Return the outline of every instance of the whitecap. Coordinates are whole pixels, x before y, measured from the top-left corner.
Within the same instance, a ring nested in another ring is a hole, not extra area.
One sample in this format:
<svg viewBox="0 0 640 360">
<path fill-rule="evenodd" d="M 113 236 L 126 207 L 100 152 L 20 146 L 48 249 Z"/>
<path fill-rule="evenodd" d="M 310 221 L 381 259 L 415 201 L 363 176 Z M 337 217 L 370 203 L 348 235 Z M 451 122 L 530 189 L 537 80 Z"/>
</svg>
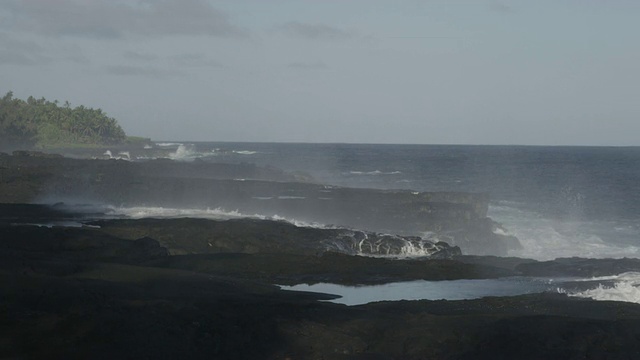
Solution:
<svg viewBox="0 0 640 360">
<path fill-rule="evenodd" d="M 179 218 L 190 217 L 195 218 L 218 219 L 241 218 L 247 218 L 266 219 L 266 217 L 258 214 L 244 214 L 236 210 L 227 210 L 222 208 L 192 209 L 171 208 L 159 207 L 110 207 L 106 215 L 117 217 L 121 216 L 135 219 L 148 218 Z"/>
<path fill-rule="evenodd" d="M 253 155 L 258 153 L 257 151 L 239 150 L 234 150 L 233 153 L 241 155 Z"/>
<path fill-rule="evenodd" d="M 595 288 L 574 292 L 565 292 L 567 295 L 575 297 L 589 298 L 600 301 L 620 301 L 625 302 L 640 303 L 640 273 L 636 272 L 627 272 L 617 275 L 592 278 L 584 281 L 604 281 L 613 282 L 612 286 L 599 283 Z"/>
<path fill-rule="evenodd" d="M 174 153 L 169 153 L 169 158 L 174 160 L 181 161 L 187 161 L 195 159 L 199 155 L 195 150 L 195 146 L 190 144 L 184 145 L 185 144 L 180 144 Z"/>
<path fill-rule="evenodd" d="M 161 143 L 157 143 L 154 145 L 161 147 L 170 147 L 183 145 L 182 143 L 168 142 L 165 142 Z"/>
<path fill-rule="evenodd" d="M 121 160 L 125 160 L 129 161 L 131 160 L 130 153 L 128 152 L 124 152 L 124 151 L 119 153 L 118 156 L 114 156 L 110 150 L 106 150 L 103 154 L 105 156 L 109 158 L 110 159 Z"/>
<path fill-rule="evenodd" d="M 326 229 L 333 228 L 324 224 L 316 222 L 311 222 L 299 220 L 291 218 L 283 217 L 278 215 L 274 215 L 266 218 L 269 220 L 281 221 L 289 223 L 299 227 L 311 228 Z"/>
<path fill-rule="evenodd" d="M 373 171 L 350 171 L 349 174 L 354 175 L 393 175 L 402 174 L 402 172 L 401 171 L 397 171 L 385 172 L 379 170 L 375 170 Z"/>
<path fill-rule="evenodd" d="M 580 220 L 563 220 L 547 218 L 535 212 L 516 207 L 517 203 L 502 202 L 498 204 L 490 204 L 488 216 L 504 226 L 496 229 L 494 233 L 502 235 L 512 235 L 518 238 L 524 248 L 510 251 L 508 255 L 543 260 L 550 260 L 560 257 L 609 258 L 640 257 L 640 247 L 626 244 L 617 244 L 607 239 L 603 239 L 601 231 L 602 224 Z"/>
<path fill-rule="evenodd" d="M 223 208 L 191 209 L 156 207 L 108 207 L 106 211 L 107 216 L 114 218 L 122 217 L 135 219 L 152 218 L 199 218 L 215 220 L 224 220 L 241 218 L 245 218 L 262 220 L 283 221 L 299 227 L 322 228 L 334 228 L 321 223 L 313 222 L 308 222 L 296 219 L 283 217 L 278 215 L 269 216 L 258 214 L 249 214 L 243 213 L 237 210 L 227 210 Z"/>
</svg>

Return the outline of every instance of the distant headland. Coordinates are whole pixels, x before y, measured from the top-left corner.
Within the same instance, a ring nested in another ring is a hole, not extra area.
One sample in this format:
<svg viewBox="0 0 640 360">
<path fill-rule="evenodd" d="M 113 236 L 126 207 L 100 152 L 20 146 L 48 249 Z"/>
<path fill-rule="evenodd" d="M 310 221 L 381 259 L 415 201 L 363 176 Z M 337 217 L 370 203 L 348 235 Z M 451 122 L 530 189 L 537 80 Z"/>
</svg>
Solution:
<svg viewBox="0 0 640 360">
<path fill-rule="evenodd" d="M 150 139 L 128 136 L 115 119 L 109 116 L 101 109 L 88 108 L 82 105 L 73 108 L 67 100 L 62 105 L 56 100 L 50 101 L 43 98 L 37 99 L 31 96 L 25 100 L 14 98 L 13 92 L 9 91 L 0 100 L 0 150 L 7 150 L 31 148 L 99 147 L 104 146 L 148 142 Z"/>
</svg>

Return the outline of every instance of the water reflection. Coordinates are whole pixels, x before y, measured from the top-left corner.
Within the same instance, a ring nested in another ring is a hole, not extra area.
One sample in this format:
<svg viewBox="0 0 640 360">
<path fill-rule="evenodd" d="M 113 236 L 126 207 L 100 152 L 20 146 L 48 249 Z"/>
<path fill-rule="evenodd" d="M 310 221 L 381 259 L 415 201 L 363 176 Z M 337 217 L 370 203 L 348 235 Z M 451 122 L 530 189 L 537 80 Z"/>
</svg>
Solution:
<svg viewBox="0 0 640 360">
<path fill-rule="evenodd" d="M 511 296 L 549 291 L 556 291 L 566 279 L 515 277 L 492 279 L 437 281 L 427 281 L 423 280 L 391 283 L 381 285 L 365 286 L 347 286 L 328 283 L 320 283 L 312 285 L 302 284 L 291 286 L 280 286 L 283 290 L 306 291 L 338 295 L 342 297 L 330 301 L 347 305 L 358 305 L 378 301 L 419 300 L 454 300 L 475 299 L 490 296 Z"/>
</svg>

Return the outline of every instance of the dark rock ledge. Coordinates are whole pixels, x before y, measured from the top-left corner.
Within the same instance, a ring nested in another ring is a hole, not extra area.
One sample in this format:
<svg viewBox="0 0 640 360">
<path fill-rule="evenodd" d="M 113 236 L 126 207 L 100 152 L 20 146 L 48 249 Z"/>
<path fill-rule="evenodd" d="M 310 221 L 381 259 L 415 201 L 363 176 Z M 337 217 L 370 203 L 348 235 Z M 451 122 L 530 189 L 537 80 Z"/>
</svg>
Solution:
<svg viewBox="0 0 640 360">
<path fill-rule="evenodd" d="M 510 250 L 521 246 L 516 238 L 495 233 L 499 225 L 487 218 L 488 196 L 483 194 L 444 192 L 419 192 L 346 188 L 296 181 L 296 177 L 280 171 L 247 164 L 184 163 L 162 160 L 135 163 L 119 160 L 89 160 L 62 158 L 50 156 L 31 156 L 20 153 L 13 156 L 0 156 L 0 203 L 52 203 L 61 201 L 79 203 L 103 203 L 121 206 L 156 206 L 182 208 L 221 208 L 249 214 L 276 215 L 303 221 L 330 224 L 374 232 L 409 236 L 434 235 L 435 242 L 443 241 L 453 246 L 459 246 L 465 254 L 504 255 Z"/>
<path fill-rule="evenodd" d="M 463 194 L 421 194 L 330 188 L 295 182 L 284 174 L 249 166 L 205 165 L 197 170 L 172 163 L 133 164 L 120 161 L 71 160 L 21 154 L 17 156 L 0 156 L 0 217 L 0 358 L 97 359 L 546 359 L 634 359 L 640 357 L 640 305 L 617 302 L 599 302 L 550 293 L 460 301 L 414 301 L 382 302 L 352 307 L 324 302 L 333 295 L 283 291 L 273 284 L 328 282 L 347 284 L 375 284 L 414 279 L 442 280 L 492 278 L 515 275 L 592 276 L 640 270 L 638 260 L 559 259 L 549 262 L 491 256 L 456 255 L 455 246 L 438 245 L 444 256 L 402 261 L 349 255 L 361 244 L 374 249 L 381 238 L 390 244 L 407 244 L 398 237 L 387 238 L 371 230 L 403 222 L 400 235 L 411 236 L 413 231 L 432 231 L 478 246 L 480 251 L 505 251 L 488 232 L 495 226 L 483 213 L 482 196 Z M 256 210 L 269 209 L 277 203 L 295 215 L 351 216 L 348 221 L 361 221 L 363 230 L 299 228 L 284 222 L 247 220 L 219 221 L 192 219 L 95 220 L 102 215 L 86 208 L 72 213 L 66 207 L 19 204 L 56 196 L 139 205 L 144 196 L 159 196 L 149 201 L 160 206 L 180 206 L 181 198 L 202 199 L 202 206 L 240 199 L 248 211 L 264 202 L 253 197 L 269 197 L 276 202 Z M 313 191 L 333 191 L 340 206 L 323 208 L 316 214 L 293 200 L 312 197 Z M 198 172 L 199 178 L 180 179 L 181 170 Z M 405 209 L 425 208 L 411 216 L 396 212 Z M 480 226 L 488 238 L 481 240 L 473 226 Z M 78 227 L 51 226 L 69 221 Z M 191 189 L 196 184 L 204 185 L 204 192 Z M 382 221 L 392 215 L 397 221 Z M 246 181 L 228 180 L 238 176 Z M 41 222 L 49 226 L 28 225 Z"/>
<path fill-rule="evenodd" d="M 172 255 L 171 241 L 136 236 L 148 233 L 143 221 L 104 222 L 102 228 L 73 228 L 0 225 L 0 320 L 0 358 L 101 359 L 180 358 L 251 359 L 533 359 L 634 358 L 640 354 L 640 305 L 575 299 L 559 294 L 541 294 L 460 301 L 412 301 L 384 302 L 352 307 L 317 301 L 331 299 L 331 295 L 283 291 L 272 285 L 322 281 L 346 284 L 380 283 L 414 279 L 486 278 L 522 274 L 518 269 L 549 268 L 559 275 L 564 273 L 551 263 L 541 263 L 526 259 L 462 256 L 455 259 L 403 261 L 328 253 L 317 255 L 288 252 L 242 253 L 214 252 Z M 599 272 L 639 269 L 636 262 L 617 269 L 598 261 L 591 263 L 591 270 Z M 266 243 L 278 243 L 285 235 L 277 239 L 267 236 L 260 240 Z M 156 220 L 170 223 L 179 220 Z M 562 264 L 570 272 L 570 264 Z"/>
</svg>

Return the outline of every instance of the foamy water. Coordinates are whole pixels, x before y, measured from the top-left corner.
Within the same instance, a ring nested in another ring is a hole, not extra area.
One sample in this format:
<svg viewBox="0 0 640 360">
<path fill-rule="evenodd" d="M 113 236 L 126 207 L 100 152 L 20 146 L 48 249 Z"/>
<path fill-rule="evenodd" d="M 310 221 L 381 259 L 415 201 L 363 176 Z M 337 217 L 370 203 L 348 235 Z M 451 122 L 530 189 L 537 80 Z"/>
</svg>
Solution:
<svg viewBox="0 0 640 360">
<path fill-rule="evenodd" d="M 179 144 L 179 145 L 175 152 L 169 154 L 169 158 L 173 160 L 180 161 L 192 161 L 198 158 L 202 157 L 202 154 L 197 152 L 194 145 L 190 144 Z"/>
<path fill-rule="evenodd" d="M 200 209 L 194 208 L 190 209 L 180 208 L 154 207 L 108 207 L 106 210 L 107 215 L 113 217 L 125 217 L 134 219 L 151 218 L 198 218 L 216 220 L 223 220 L 243 218 L 278 221 L 287 222 L 299 227 L 324 228 L 330 228 L 322 223 L 303 221 L 291 218 L 284 217 L 277 215 L 270 216 L 259 214 L 249 214 L 243 213 L 237 210 L 229 210 L 221 208 L 212 208 Z"/>
<path fill-rule="evenodd" d="M 122 151 L 117 154 L 118 155 L 113 155 L 111 151 L 110 150 L 106 150 L 103 155 L 104 156 L 109 158 L 107 159 L 125 160 L 129 161 L 131 160 L 131 156 L 130 152 L 126 151 Z"/>
<path fill-rule="evenodd" d="M 396 171 L 384 172 L 379 170 L 375 170 L 373 171 L 349 171 L 348 174 L 355 175 L 398 175 L 403 173 L 400 171 Z"/>
<path fill-rule="evenodd" d="M 636 303 L 640 303 L 640 273 L 636 272 L 626 272 L 621 274 L 612 276 L 597 277 L 581 280 L 587 282 L 598 282 L 598 285 L 594 288 L 581 291 L 561 291 L 566 293 L 570 296 L 588 298 L 600 301 L 619 301 Z"/>
<path fill-rule="evenodd" d="M 567 219 L 559 220 L 543 217 L 532 211 L 523 210 L 516 207 L 502 204 L 490 206 L 489 217 L 504 225 L 503 233 L 516 236 L 523 246 L 522 250 L 511 251 L 508 255 L 543 260 L 550 260 L 561 257 L 609 258 L 640 257 L 640 248 L 631 244 L 615 242 L 610 239 L 602 239 L 604 235 L 614 238 L 620 236 L 615 232 L 634 231 L 623 226 L 617 229 L 609 224 L 603 224 L 601 230 L 595 221 L 584 221 L 577 219 Z"/>
</svg>

